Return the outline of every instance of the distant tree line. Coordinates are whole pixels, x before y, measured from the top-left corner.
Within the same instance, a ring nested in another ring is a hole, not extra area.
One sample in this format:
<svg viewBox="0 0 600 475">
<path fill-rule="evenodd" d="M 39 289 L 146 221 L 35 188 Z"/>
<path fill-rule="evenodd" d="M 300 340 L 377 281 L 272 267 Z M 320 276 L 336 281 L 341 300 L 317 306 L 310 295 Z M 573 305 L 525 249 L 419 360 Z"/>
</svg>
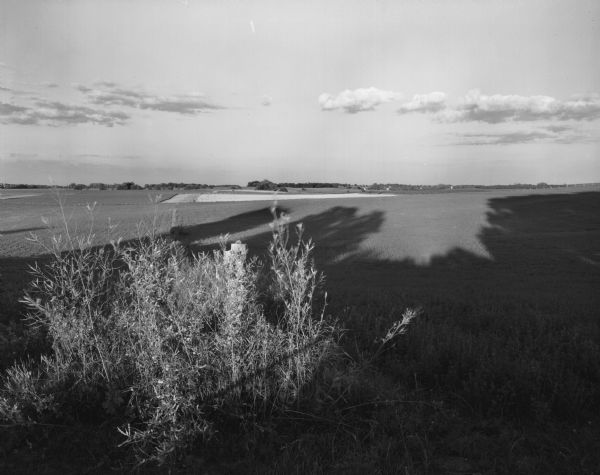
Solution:
<svg viewBox="0 0 600 475">
<path fill-rule="evenodd" d="M 87 185 L 79 183 L 72 183 L 67 186 L 68 189 L 79 190 L 93 189 L 100 190 L 141 190 L 145 188 L 131 181 L 126 182 L 115 184 L 107 184 L 99 182 L 95 183 L 91 183 Z"/>
<path fill-rule="evenodd" d="M 279 186 L 279 184 L 270 181 L 265 179 L 266 180 L 258 181 L 252 181 L 248 183 L 248 187 L 253 187 L 257 190 L 269 190 L 276 191 L 281 189 L 282 187 Z"/>
<path fill-rule="evenodd" d="M 159 190 L 183 190 L 206 189 L 212 189 L 216 188 L 223 189 L 225 188 L 230 189 L 239 189 L 242 187 L 238 185 L 231 185 L 227 184 L 221 185 L 201 184 L 193 183 L 183 183 L 167 182 L 169 183 L 148 184 L 144 185 L 144 189 Z"/>
<path fill-rule="evenodd" d="M 55 188 L 79 190 L 145 190 L 183 190 L 206 189 L 241 189 L 240 185 L 215 185 L 191 183 L 177 183 L 173 182 L 139 185 L 132 181 L 110 184 L 108 183 L 96 182 L 88 184 L 77 183 L 73 182 L 66 186 L 26 184 L 18 184 L 0 183 L 0 189 L 40 189 Z"/>
<path fill-rule="evenodd" d="M 346 188 L 357 187 L 358 185 L 354 185 L 330 182 L 283 182 L 275 183 L 265 179 L 263 180 L 256 180 L 248 182 L 247 187 L 252 187 L 258 190 L 276 190 L 280 188 Z"/>
<path fill-rule="evenodd" d="M 52 186 L 48 185 L 25 184 L 16 184 L 0 183 L 0 188 L 7 189 L 43 189 L 52 188 Z"/>
<path fill-rule="evenodd" d="M 359 185 L 353 185 L 340 183 L 326 182 L 300 182 L 296 183 L 290 182 L 291 183 L 284 182 L 277 185 L 281 186 L 297 188 L 347 188 L 356 187 Z"/>
<path fill-rule="evenodd" d="M 570 186 L 565 184 L 548 184 L 544 182 L 542 182 L 535 184 L 524 184 L 520 183 L 507 185 L 469 185 L 465 184 L 461 185 L 439 184 L 435 185 L 415 185 L 391 183 L 385 184 L 375 183 L 367 187 L 367 190 L 386 191 L 408 191 L 431 190 L 471 190 L 502 189 L 541 189 L 563 187 Z"/>
<path fill-rule="evenodd" d="M 542 182 L 535 184 L 525 184 L 521 183 L 505 185 L 482 185 L 472 184 L 452 185 L 448 184 L 426 185 L 418 185 L 391 183 L 384 184 L 376 183 L 369 185 L 364 185 L 330 182 L 285 182 L 277 183 L 266 180 L 249 181 L 247 186 L 259 190 L 287 191 L 287 188 L 359 188 L 365 191 L 390 191 L 451 190 L 522 189 L 538 189 L 592 185 L 596 185 L 600 183 L 558 184 L 549 184 Z M 72 183 L 66 186 L 30 184 L 16 183 L 0 183 L 0 189 L 39 189 L 58 188 L 80 190 L 92 189 L 97 190 L 183 190 L 210 189 L 242 189 L 240 185 L 218 185 L 176 182 L 167 182 L 152 184 L 139 185 L 131 181 L 111 184 L 97 182 L 88 184 Z"/>
<path fill-rule="evenodd" d="M 72 183 L 66 188 L 78 190 L 90 189 L 101 190 L 183 190 L 206 189 L 222 188 L 235 189 L 242 188 L 238 185 L 214 185 L 190 183 L 179 183 L 171 182 L 152 184 L 139 185 L 132 181 L 115 184 L 95 183 L 90 183 L 89 185 Z"/>
</svg>

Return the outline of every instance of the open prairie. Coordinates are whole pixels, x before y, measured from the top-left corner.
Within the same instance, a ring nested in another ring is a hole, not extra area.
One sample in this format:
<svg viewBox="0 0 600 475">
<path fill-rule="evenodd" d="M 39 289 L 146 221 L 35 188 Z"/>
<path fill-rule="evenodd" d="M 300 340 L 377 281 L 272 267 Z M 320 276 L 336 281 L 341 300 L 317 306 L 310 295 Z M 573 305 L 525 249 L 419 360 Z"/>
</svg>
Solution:
<svg viewBox="0 0 600 475">
<path fill-rule="evenodd" d="M 292 223 L 303 223 L 307 233 L 316 243 L 315 257 L 319 268 L 326 272 L 331 297 L 352 287 L 350 294 L 359 299 L 375 289 L 411 297 L 411 301 L 428 301 L 442 297 L 454 300 L 522 301 L 552 309 L 554 304 L 579 306 L 598 304 L 600 262 L 600 189 L 571 187 L 551 190 L 503 190 L 433 194 L 370 195 L 348 199 L 343 195 L 321 200 L 288 199 L 282 204 Z M 270 236 L 272 194 L 266 193 L 263 201 L 240 202 L 164 203 L 177 193 L 138 191 L 97 191 L 5 190 L 0 203 L 0 267 L 3 279 L 1 312 L 6 313 L 13 307 L 9 301 L 19 295 L 26 280 L 25 269 L 43 249 L 28 240 L 32 232 L 45 240 L 64 231 L 60 201 L 71 233 L 93 232 L 99 245 L 118 238 L 129 240 L 147 229 L 152 221 L 159 232 L 167 233 L 174 224 L 184 229 L 180 239 L 198 250 L 216 245 L 221 235 L 230 234 L 230 240 L 247 241 L 256 253 L 264 249 Z"/>
<path fill-rule="evenodd" d="M 344 443 L 347 468 L 361 466 L 360 456 L 392 468 L 395 459 L 410 460 L 415 472 L 449 473 L 457 463 L 467 470 L 485 473 L 593 473 L 600 461 L 593 449 L 599 437 L 600 384 L 600 189 L 596 187 L 574 187 L 557 189 L 414 194 L 344 199 L 287 200 L 278 207 L 288 215 L 291 230 L 301 223 L 316 245 L 314 256 L 317 268 L 325 273 L 329 311 L 356 342 L 356 351 L 375 340 L 408 306 L 422 309 L 405 337 L 378 362 L 377 397 L 408 399 L 405 406 L 395 404 L 370 412 L 369 420 L 379 428 L 372 442 L 350 437 Z M 252 202 L 160 203 L 172 195 L 133 191 L 61 192 L 64 213 L 71 229 L 81 232 L 91 228 L 99 245 L 117 238 L 132 239 L 139 233 L 138 222 L 154 220 L 159 231 L 166 234 L 174 224 L 179 227 L 178 238 L 196 252 L 216 248 L 221 235 L 248 243 L 252 254 L 263 254 L 271 236 L 271 197 Z M 0 305 L 6 345 L 23 310 L 18 302 L 28 281 L 27 266 L 46 256 L 26 237 L 33 232 L 45 239 L 61 231 L 61 214 L 55 194 L 47 190 L 9 192 L 23 197 L 0 200 Z M 340 438 L 334 425 L 306 442 L 306 451 L 326 465 L 342 456 L 324 453 L 319 447 Z M 287 451 L 281 466 L 309 463 Z M 390 440 L 383 434 L 398 424 L 407 436 Z M 86 206 L 95 202 L 92 223 Z M 356 429 L 368 439 L 369 430 Z M 385 456 L 370 451 L 387 451 Z M 109 232 L 109 221 L 116 226 Z"/>
</svg>

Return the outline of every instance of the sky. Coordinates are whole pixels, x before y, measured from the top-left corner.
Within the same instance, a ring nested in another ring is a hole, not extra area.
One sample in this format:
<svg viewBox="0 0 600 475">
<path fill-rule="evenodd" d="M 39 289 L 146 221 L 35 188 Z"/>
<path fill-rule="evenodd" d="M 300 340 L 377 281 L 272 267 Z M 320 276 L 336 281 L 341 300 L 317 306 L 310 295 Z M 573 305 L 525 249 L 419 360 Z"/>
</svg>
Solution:
<svg viewBox="0 0 600 475">
<path fill-rule="evenodd" d="M 0 5 L 0 182 L 50 184 L 133 181 L 137 183 L 178 182 L 243 184 L 252 180 L 432 184 L 582 183 L 600 181 L 600 3 L 596 0 L 339 0 L 247 0 L 1 0 Z"/>
</svg>

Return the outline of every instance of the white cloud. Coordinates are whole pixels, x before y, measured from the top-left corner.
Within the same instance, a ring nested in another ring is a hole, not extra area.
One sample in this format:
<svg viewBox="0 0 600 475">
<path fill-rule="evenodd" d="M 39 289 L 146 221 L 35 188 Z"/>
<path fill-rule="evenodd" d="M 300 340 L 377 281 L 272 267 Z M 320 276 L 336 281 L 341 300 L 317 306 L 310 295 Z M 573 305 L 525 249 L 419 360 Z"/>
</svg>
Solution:
<svg viewBox="0 0 600 475">
<path fill-rule="evenodd" d="M 442 92 L 437 91 L 426 94 L 418 94 L 414 95 L 412 101 L 402 104 L 398 112 L 402 114 L 413 112 L 421 112 L 425 113 L 430 112 L 437 112 L 445 108 L 446 94 Z"/>
<path fill-rule="evenodd" d="M 0 103 L 0 123 L 9 124 L 32 125 L 48 125 L 52 126 L 69 125 L 88 123 L 102 125 L 110 127 L 123 124 L 130 118 L 126 113 L 119 111 L 111 111 L 96 109 L 88 107 L 67 104 L 56 101 L 49 101 L 39 100 L 32 106 L 21 106 L 5 103 Z"/>
<path fill-rule="evenodd" d="M 318 99 L 319 104 L 322 110 L 327 111 L 342 109 L 348 113 L 354 113 L 373 110 L 380 104 L 401 99 L 402 94 L 397 92 L 381 90 L 373 87 L 361 88 L 353 90 L 345 90 L 334 96 L 328 93 L 321 94 Z"/>
<path fill-rule="evenodd" d="M 450 122 L 479 121 L 490 123 L 496 123 L 512 121 L 563 120 L 591 120 L 600 118 L 600 95 L 594 94 L 574 96 L 570 100 L 562 101 L 549 96 L 538 95 L 534 96 L 506 95 L 495 94 L 490 96 L 481 94 L 479 90 L 472 90 L 467 93 L 454 108 L 443 111 L 436 115 L 439 120 Z"/>
<path fill-rule="evenodd" d="M 211 110 L 223 109 L 224 107 L 213 103 L 200 94 L 195 93 L 165 96 L 148 93 L 142 90 L 122 88 L 113 82 L 102 81 L 95 84 L 96 88 L 91 88 L 84 85 L 75 85 L 76 89 L 85 94 L 93 104 L 107 106 L 124 106 L 142 109 L 177 113 L 187 115 L 192 115 Z"/>
<path fill-rule="evenodd" d="M 473 133 L 461 134 L 457 135 L 463 140 L 456 145 L 503 145 L 520 144 L 544 141 L 557 138 L 554 134 L 541 131 L 534 131 L 528 132 L 518 131 L 516 132 L 511 132 L 494 134 L 486 133 Z"/>
<path fill-rule="evenodd" d="M 599 138 L 589 131 L 583 130 L 576 126 L 556 124 L 551 124 L 534 129 L 524 130 L 511 130 L 499 132 L 494 131 L 479 133 L 465 133 L 455 134 L 461 140 L 453 145 L 505 145 L 535 143 L 555 143 L 559 144 L 588 143 L 598 142 Z"/>
</svg>

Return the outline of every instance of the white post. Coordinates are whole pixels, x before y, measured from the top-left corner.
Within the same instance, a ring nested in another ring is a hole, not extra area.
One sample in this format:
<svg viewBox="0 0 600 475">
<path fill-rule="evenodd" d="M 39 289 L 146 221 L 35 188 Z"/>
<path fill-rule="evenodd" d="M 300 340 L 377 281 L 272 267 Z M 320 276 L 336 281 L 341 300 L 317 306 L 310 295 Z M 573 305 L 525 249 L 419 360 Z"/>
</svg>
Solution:
<svg viewBox="0 0 600 475">
<path fill-rule="evenodd" d="M 236 262 L 241 266 L 245 260 L 247 253 L 247 245 L 238 240 L 237 242 L 231 244 L 230 250 L 226 250 L 224 253 L 225 261 L 228 262 Z"/>
</svg>

